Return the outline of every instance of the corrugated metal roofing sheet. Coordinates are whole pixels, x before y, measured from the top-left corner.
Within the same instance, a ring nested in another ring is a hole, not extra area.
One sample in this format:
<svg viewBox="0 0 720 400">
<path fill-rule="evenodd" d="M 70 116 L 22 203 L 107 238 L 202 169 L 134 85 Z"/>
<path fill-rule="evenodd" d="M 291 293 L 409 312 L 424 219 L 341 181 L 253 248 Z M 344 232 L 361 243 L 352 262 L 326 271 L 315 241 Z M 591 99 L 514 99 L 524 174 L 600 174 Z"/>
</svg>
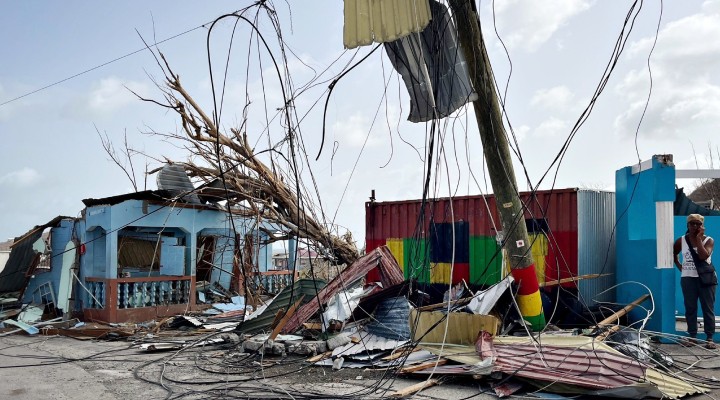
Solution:
<svg viewBox="0 0 720 400">
<path fill-rule="evenodd" d="M 615 255 L 615 236 L 613 232 L 615 224 L 615 194 L 611 192 L 580 190 L 578 194 L 577 204 L 578 214 L 578 275 L 595 274 L 608 274 L 598 278 L 582 280 L 578 282 L 579 294 L 586 303 L 591 305 L 593 300 L 600 302 L 615 302 L 615 289 L 605 291 L 615 285 L 616 260 Z"/>
<path fill-rule="evenodd" d="M 353 336 L 359 339 L 357 343 L 351 342 L 343 346 L 338 347 L 334 349 L 332 354 L 333 358 L 339 356 L 345 356 L 357 354 L 362 352 L 366 352 L 378 350 L 388 350 L 400 347 L 408 343 L 408 340 L 398 340 L 388 339 L 365 331 L 361 331 Z"/>
<path fill-rule="evenodd" d="M 148 190 L 142 191 L 96 199 L 91 198 L 82 200 L 83 204 L 88 207 L 103 205 L 113 205 L 121 203 L 127 200 L 148 200 L 162 202 L 168 202 L 172 196 L 169 191 L 159 190 Z"/>
<path fill-rule="evenodd" d="M 325 287 L 325 282 L 321 280 L 303 279 L 299 279 L 291 286 L 285 287 L 278 295 L 274 297 L 270 305 L 258 316 L 248 321 L 245 321 L 238 326 L 236 332 L 250 334 L 268 331 L 275 318 L 276 313 L 282 308 L 286 310 L 296 302 L 304 294 L 302 305 L 312 301 L 317 302 L 316 296 L 318 291 Z"/>
<path fill-rule="evenodd" d="M 194 193 L 195 189 L 185 170 L 181 165 L 175 164 L 165 164 L 159 172 L 157 176 L 157 187 L 161 190 L 166 190 L 170 192 L 175 196 L 181 196 L 182 199 L 190 203 L 200 203 L 198 196 Z"/>
<path fill-rule="evenodd" d="M 424 211 L 421 216 L 422 199 L 410 200 L 366 203 L 366 239 L 407 238 L 417 236 L 428 237 L 431 222 L 444 223 L 460 221 L 470 222 L 470 236 L 496 236 L 496 229 L 501 230 L 500 222 L 494 195 L 477 195 L 430 199 L 426 201 Z M 521 199 L 527 208 L 525 212 L 525 219 L 535 219 L 546 218 L 550 229 L 555 232 L 577 232 L 577 188 L 535 191 L 534 197 L 531 192 L 520 192 Z"/>
<path fill-rule="evenodd" d="M 344 21 L 343 38 L 344 46 L 348 49 L 370 44 L 374 42 L 380 43 L 393 41 L 411 33 L 421 31 L 430 22 L 430 9 L 428 0 L 344 0 Z"/>
<path fill-rule="evenodd" d="M 388 287 L 403 282 L 402 272 L 387 246 L 383 246 L 370 251 L 366 254 L 347 267 L 322 290 L 318 294 L 318 299 L 311 303 L 307 303 L 300 307 L 287 323 L 281 332 L 286 333 L 291 333 L 300 327 L 300 325 L 317 312 L 321 304 L 327 304 L 334 295 L 341 290 L 347 289 L 364 277 L 371 269 L 377 269 L 384 287 Z"/>
<path fill-rule="evenodd" d="M 373 314 L 372 321 L 365 326 L 370 333 L 390 339 L 401 340 L 406 340 L 410 339 L 410 328 L 408 323 L 410 312 L 409 300 L 405 297 L 395 297 L 384 300 L 377 308 Z"/>
<path fill-rule="evenodd" d="M 676 398 L 697 393 L 707 393 L 707 388 L 700 385 L 694 385 L 650 367 L 644 366 L 644 372 L 640 376 L 636 370 L 638 362 L 603 343 L 586 336 L 572 336 L 544 334 L 536 338 L 500 336 L 493 337 L 493 346 L 501 349 L 502 358 L 512 357 L 511 362 L 521 363 L 509 369 L 509 373 L 519 376 L 526 371 L 534 375 L 527 378 L 552 382 L 553 387 L 565 393 L 574 392 L 583 394 L 612 395 L 624 392 L 629 395 L 638 394 L 657 395 L 657 391 L 653 391 L 646 385 L 651 382 L 665 397 Z M 609 376 L 601 378 L 587 386 L 585 391 L 580 390 L 576 377 L 590 376 L 593 371 L 587 370 L 579 371 L 589 365 L 587 360 L 578 360 L 567 357 L 561 362 L 560 367 L 578 370 L 569 374 L 555 374 L 544 361 L 546 353 L 550 357 L 553 353 L 556 357 L 561 354 L 570 355 L 586 354 L 597 363 L 593 368 L 604 368 Z M 463 346 L 446 344 L 442 351 L 439 345 L 422 345 L 421 348 L 455 361 L 472 365 L 482 361 L 474 346 Z M 621 375 L 637 377 L 627 384 L 616 386 Z M 590 387 L 608 385 L 609 389 L 594 390 Z M 534 371 L 531 364 L 538 368 Z"/>
</svg>

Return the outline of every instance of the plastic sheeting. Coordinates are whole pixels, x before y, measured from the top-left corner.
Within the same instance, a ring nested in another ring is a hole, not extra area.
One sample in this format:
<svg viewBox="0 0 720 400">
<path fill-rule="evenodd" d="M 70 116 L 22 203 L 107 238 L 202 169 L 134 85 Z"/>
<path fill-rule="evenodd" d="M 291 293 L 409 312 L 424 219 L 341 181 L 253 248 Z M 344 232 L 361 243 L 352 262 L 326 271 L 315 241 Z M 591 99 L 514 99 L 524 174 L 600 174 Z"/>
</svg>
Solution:
<svg viewBox="0 0 720 400">
<path fill-rule="evenodd" d="M 408 120 L 414 122 L 423 122 L 449 115 L 468 102 L 477 100 L 477 94 L 473 92 L 467 65 L 462 52 L 458 45 L 455 26 L 450 17 L 447 7 L 435 1 L 430 1 L 432 17 L 430 24 L 418 34 L 411 34 L 390 43 L 385 43 L 385 49 L 393 66 L 402 76 L 411 99 L 410 113 Z"/>
</svg>

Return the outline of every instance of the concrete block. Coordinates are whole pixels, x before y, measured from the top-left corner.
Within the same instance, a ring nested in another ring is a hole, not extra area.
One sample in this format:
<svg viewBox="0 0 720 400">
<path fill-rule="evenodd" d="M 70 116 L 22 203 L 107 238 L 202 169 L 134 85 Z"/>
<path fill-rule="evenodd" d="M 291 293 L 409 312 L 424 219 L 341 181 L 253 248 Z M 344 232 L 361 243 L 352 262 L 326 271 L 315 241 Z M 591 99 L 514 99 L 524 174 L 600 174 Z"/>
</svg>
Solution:
<svg viewBox="0 0 720 400">
<path fill-rule="evenodd" d="M 286 356 L 286 348 L 284 344 L 282 343 L 273 343 L 271 347 L 271 353 L 277 355 L 282 356 Z"/>
<path fill-rule="evenodd" d="M 260 342 L 251 340 L 247 340 L 243 342 L 243 348 L 245 351 L 256 352 L 262 352 L 262 351 L 264 347 L 264 342 Z"/>
<path fill-rule="evenodd" d="M 350 339 L 351 333 L 344 332 L 328 339 L 327 342 L 327 346 L 329 350 L 333 350 L 338 347 L 348 344 L 352 340 Z"/>
</svg>

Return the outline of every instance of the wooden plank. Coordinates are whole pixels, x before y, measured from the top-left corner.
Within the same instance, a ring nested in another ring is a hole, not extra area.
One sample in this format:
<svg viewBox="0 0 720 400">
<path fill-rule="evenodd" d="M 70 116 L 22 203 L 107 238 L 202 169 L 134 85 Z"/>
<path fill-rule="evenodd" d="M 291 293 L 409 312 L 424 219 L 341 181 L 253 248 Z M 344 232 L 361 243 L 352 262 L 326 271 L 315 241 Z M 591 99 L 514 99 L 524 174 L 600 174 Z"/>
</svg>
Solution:
<svg viewBox="0 0 720 400">
<path fill-rule="evenodd" d="M 303 323 L 302 325 L 304 329 L 313 330 L 322 330 L 322 324 L 318 322 L 317 323 L 313 322 L 305 322 L 307 323 Z"/>
<path fill-rule="evenodd" d="M 270 327 L 274 329 L 279 323 L 285 313 L 285 308 L 280 308 L 276 313 L 274 317 L 273 321 L 270 325 Z"/>
<path fill-rule="evenodd" d="M 468 298 L 464 298 L 447 302 L 428 305 L 417 308 L 418 311 L 428 311 L 438 309 L 447 309 L 449 305 L 451 307 L 457 305 L 464 305 L 470 303 L 472 297 Z"/>
<path fill-rule="evenodd" d="M 561 280 L 555 280 L 543 282 L 539 283 L 539 287 L 555 286 L 556 285 L 568 283 L 585 279 L 592 279 L 610 275 L 611 274 L 585 274 L 587 275 L 582 275 L 574 277 L 559 279 Z"/>
<path fill-rule="evenodd" d="M 616 321 L 623 316 L 649 298 L 650 296 L 649 294 L 645 294 L 626 306 L 622 309 L 608 317 L 603 320 L 597 324 L 598 327 L 611 324 Z"/>
<path fill-rule="evenodd" d="M 412 366 L 401 368 L 399 371 L 400 373 L 405 374 L 414 372 L 430 368 L 437 366 L 445 365 L 448 361 L 445 359 L 439 359 L 441 360 L 427 362 L 420 364 Z"/>
<path fill-rule="evenodd" d="M 599 335 L 595 337 L 596 342 L 597 341 L 603 341 L 611 334 L 620 330 L 622 326 L 618 325 L 616 325 L 611 327 Z"/>
<path fill-rule="evenodd" d="M 274 340 L 285 326 L 290 319 L 295 313 L 297 309 L 300 305 L 305 296 L 306 295 L 302 295 L 288 310 L 282 318 L 275 327 L 270 335 L 269 340 Z"/>
<path fill-rule="evenodd" d="M 416 347 L 414 348 L 405 348 L 391 354 L 392 355 L 386 356 L 381 358 L 382 361 L 390 361 L 409 355 L 409 354 L 420 350 L 420 348 Z"/>
<path fill-rule="evenodd" d="M 428 380 L 409 386 L 401 390 L 399 390 L 389 395 L 390 398 L 401 398 L 418 392 L 427 388 L 438 384 L 438 379 L 428 379 Z"/>
<path fill-rule="evenodd" d="M 306 362 L 313 363 L 315 363 L 325 359 L 331 357 L 333 352 L 331 351 L 326 351 L 328 352 L 321 353 L 307 359 Z"/>
</svg>

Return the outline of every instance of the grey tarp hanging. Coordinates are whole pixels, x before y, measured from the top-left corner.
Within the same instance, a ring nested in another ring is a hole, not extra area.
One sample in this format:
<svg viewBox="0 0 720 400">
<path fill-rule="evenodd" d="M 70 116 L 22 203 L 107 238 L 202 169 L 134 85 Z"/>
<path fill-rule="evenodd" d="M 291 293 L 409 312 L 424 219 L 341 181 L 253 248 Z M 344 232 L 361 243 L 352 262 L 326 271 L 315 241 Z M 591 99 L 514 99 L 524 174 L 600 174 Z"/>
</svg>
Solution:
<svg viewBox="0 0 720 400">
<path fill-rule="evenodd" d="M 411 106 L 408 120 L 414 122 L 423 122 L 447 116 L 468 102 L 477 99 L 470 82 L 467 65 L 461 50 L 458 46 L 455 27 L 448 12 L 447 7 L 435 1 L 430 1 L 432 19 L 430 23 L 421 33 L 414 33 L 392 42 L 383 44 L 392 64 L 402 77 L 410 96 Z"/>
</svg>

